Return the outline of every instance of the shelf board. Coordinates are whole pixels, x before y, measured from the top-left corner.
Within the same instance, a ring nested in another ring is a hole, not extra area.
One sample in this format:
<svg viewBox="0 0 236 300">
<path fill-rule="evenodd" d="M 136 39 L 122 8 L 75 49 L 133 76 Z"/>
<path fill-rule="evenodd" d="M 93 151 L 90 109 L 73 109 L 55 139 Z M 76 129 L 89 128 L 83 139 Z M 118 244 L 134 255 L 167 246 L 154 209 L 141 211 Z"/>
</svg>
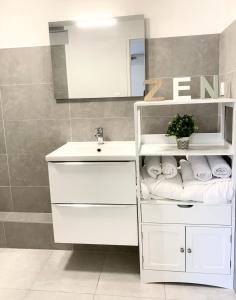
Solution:
<svg viewBox="0 0 236 300">
<path fill-rule="evenodd" d="M 187 100 L 189 99 L 176 100 L 172 100 L 154 101 L 138 101 L 134 103 L 135 107 L 157 106 L 172 105 L 179 105 L 198 104 L 210 104 L 223 103 L 234 104 L 236 101 L 236 99 L 228 98 L 219 98 L 215 99 L 210 98 L 206 99 L 193 99 Z"/>
<path fill-rule="evenodd" d="M 203 155 L 233 155 L 233 150 L 231 145 L 227 143 L 226 143 L 222 145 L 213 145 L 215 144 L 209 145 L 210 144 L 206 145 L 201 144 L 197 145 L 191 145 L 190 144 L 189 149 L 186 150 L 178 149 L 176 144 L 142 144 L 140 148 L 139 155 L 142 156 L 151 156 L 160 155 L 179 156 L 194 155 L 192 156 Z"/>
</svg>

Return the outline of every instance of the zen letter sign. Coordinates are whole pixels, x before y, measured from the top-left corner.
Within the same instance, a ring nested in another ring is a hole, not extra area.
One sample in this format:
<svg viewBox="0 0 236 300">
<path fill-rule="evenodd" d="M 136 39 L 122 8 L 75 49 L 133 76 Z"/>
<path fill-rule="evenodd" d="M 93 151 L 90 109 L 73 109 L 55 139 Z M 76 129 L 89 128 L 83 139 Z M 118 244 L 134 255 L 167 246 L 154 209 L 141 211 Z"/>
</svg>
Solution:
<svg viewBox="0 0 236 300">
<path fill-rule="evenodd" d="M 191 77 L 179 77 L 177 78 L 173 78 L 173 99 L 176 100 L 188 99 L 190 100 L 192 98 L 191 93 Z M 203 76 L 200 77 L 200 99 L 204 99 L 208 96 L 212 98 L 218 98 L 219 96 L 219 80 L 218 75 L 214 75 L 212 83 L 211 83 Z M 150 80 L 145 80 L 145 84 L 151 86 L 150 90 L 146 95 L 144 99 L 146 101 L 157 101 L 164 100 L 164 97 L 158 97 L 158 92 L 161 88 L 162 84 L 163 83 L 161 79 L 148 79 Z M 183 96 L 183 92 L 181 96 L 181 94 L 184 90 L 185 92 Z M 223 84 L 222 82 L 221 89 L 223 88 Z M 221 95 L 225 94 L 221 91 Z"/>
</svg>

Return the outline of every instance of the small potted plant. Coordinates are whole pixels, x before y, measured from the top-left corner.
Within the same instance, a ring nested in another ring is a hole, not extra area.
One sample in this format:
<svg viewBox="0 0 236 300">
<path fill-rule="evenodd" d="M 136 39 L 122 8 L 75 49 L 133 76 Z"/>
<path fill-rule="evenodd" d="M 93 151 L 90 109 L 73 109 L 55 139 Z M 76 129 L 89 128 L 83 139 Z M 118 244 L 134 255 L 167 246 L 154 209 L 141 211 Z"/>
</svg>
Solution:
<svg viewBox="0 0 236 300">
<path fill-rule="evenodd" d="M 197 130 L 197 127 L 195 126 L 195 122 L 192 115 L 188 115 L 186 114 L 182 116 L 181 117 L 178 113 L 169 123 L 167 131 L 167 136 L 175 136 L 177 141 L 177 148 L 180 149 L 188 149 L 190 136 Z"/>
</svg>

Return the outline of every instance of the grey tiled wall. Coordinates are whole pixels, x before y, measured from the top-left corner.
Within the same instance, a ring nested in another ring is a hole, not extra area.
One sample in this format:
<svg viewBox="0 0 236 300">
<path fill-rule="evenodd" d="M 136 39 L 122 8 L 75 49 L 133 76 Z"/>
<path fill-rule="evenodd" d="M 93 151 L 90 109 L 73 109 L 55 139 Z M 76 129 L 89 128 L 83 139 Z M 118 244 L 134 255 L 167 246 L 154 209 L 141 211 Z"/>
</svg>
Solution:
<svg viewBox="0 0 236 300">
<path fill-rule="evenodd" d="M 229 97 L 236 98 L 236 43 L 236 21 L 234 21 L 230 26 L 226 28 L 220 36 L 220 41 L 219 64 L 219 73 L 223 81 L 225 79 L 226 97 Z"/>
<path fill-rule="evenodd" d="M 62 102 L 56 102 L 54 98 L 50 47 L 43 47 L 0 49 L 0 91 L 1 95 L 0 108 L 0 211 L 29 212 L 36 212 L 45 213 L 50 212 L 50 199 L 48 181 L 47 165 L 44 158 L 46 154 L 68 141 L 87 141 L 94 140 L 94 129 L 99 126 L 104 127 L 105 140 L 134 140 L 133 104 L 138 99 L 96 99 L 80 101 Z M 147 40 L 147 77 L 165 77 L 161 93 L 167 98 L 172 98 L 172 86 L 171 81 L 174 76 L 193 75 L 193 97 L 199 97 L 199 74 L 207 75 L 218 74 L 218 57 L 219 35 L 214 35 L 198 36 Z M 153 132 L 164 133 L 169 119 L 178 111 L 175 107 L 164 108 L 144 111 L 144 132 L 148 133 Z M 191 107 L 190 106 L 182 107 L 180 112 L 193 112 L 199 124 L 200 131 L 215 131 L 217 127 L 217 108 L 213 105 Z M 9 238 L 9 245 L 13 245 L 16 241 L 18 235 L 16 229 L 20 226 L 10 224 L 5 228 L 5 232 Z M 41 232 L 45 227 L 52 234 L 51 225 L 34 225 L 36 231 Z M 0 246 L 5 240 L 3 224 L 0 223 Z M 27 222 L 24 226 L 30 226 Z"/>
<path fill-rule="evenodd" d="M 56 102 L 54 98 L 51 67 L 51 52 L 49 47 L 34 47 L 30 48 L 0 49 L 0 89 L 1 93 L 0 130 L 0 193 L 0 210 L 50 212 L 47 166 L 44 160 L 45 155 L 67 141 L 86 141 L 94 140 L 94 128 L 100 126 L 104 127 L 105 140 L 134 140 L 133 103 L 138 99 L 96 99 L 80 101 L 62 102 Z M 200 36 L 155 39 L 147 40 L 147 77 L 163 78 L 163 87 L 160 93 L 167 98 L 172 98 L 172 77 L 193 75 L 192 89 L 194 98 L 199 97 L 199 74 L 209 75 L 218 74 L 219 66 L 219 35 L 206 35 Z M 144 132 L 149 133 L 153 132 L 164 133 L 169 120 L 179 109 L 172 107 L 158 109 L 146 110 L 143 113 Z M 217 109 L 214 105 L 202 106 L 192 106 L 181 107 L 181 112 L 193 112 L 198 122 L 200 131 L 215 131 L 217 122 Z"/>
</svg>

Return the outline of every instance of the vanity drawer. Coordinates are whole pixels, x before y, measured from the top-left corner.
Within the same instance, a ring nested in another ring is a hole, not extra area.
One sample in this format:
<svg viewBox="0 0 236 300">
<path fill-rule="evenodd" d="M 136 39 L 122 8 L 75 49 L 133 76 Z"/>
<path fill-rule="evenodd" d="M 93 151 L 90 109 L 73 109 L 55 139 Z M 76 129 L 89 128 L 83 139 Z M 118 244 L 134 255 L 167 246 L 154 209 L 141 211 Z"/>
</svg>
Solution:
<svg viewBox="0 0 236 300">
<path fill-rule="evenodd" d="M 231 225 L 231 205 L 206 205 L 196 204 L 192 205 L 164 204 L 150 204 L 146 203 L 141 205 L 142 222 L 147 223 L 181 223 L 185 224 L 220 225 Z"/>
<path fill-rule="evenodd" d="M 52 210 L 54 234 L 55 242 L 64 243 L 104 244 L 115 245 L 138 245 L 137 222 L 137 205 L 105 205 L 83 204 L 52 204 Z"/>
<path fill-rule="evenodd" d="M 48 164 L 49 172 L 50 190 L 52 203 L 90 203 L 125 204 L 136 204 L 136 187 L 135 162 L 131 161 L 132 162 L 66 162 L 50 163 Z"/>
</svg>

